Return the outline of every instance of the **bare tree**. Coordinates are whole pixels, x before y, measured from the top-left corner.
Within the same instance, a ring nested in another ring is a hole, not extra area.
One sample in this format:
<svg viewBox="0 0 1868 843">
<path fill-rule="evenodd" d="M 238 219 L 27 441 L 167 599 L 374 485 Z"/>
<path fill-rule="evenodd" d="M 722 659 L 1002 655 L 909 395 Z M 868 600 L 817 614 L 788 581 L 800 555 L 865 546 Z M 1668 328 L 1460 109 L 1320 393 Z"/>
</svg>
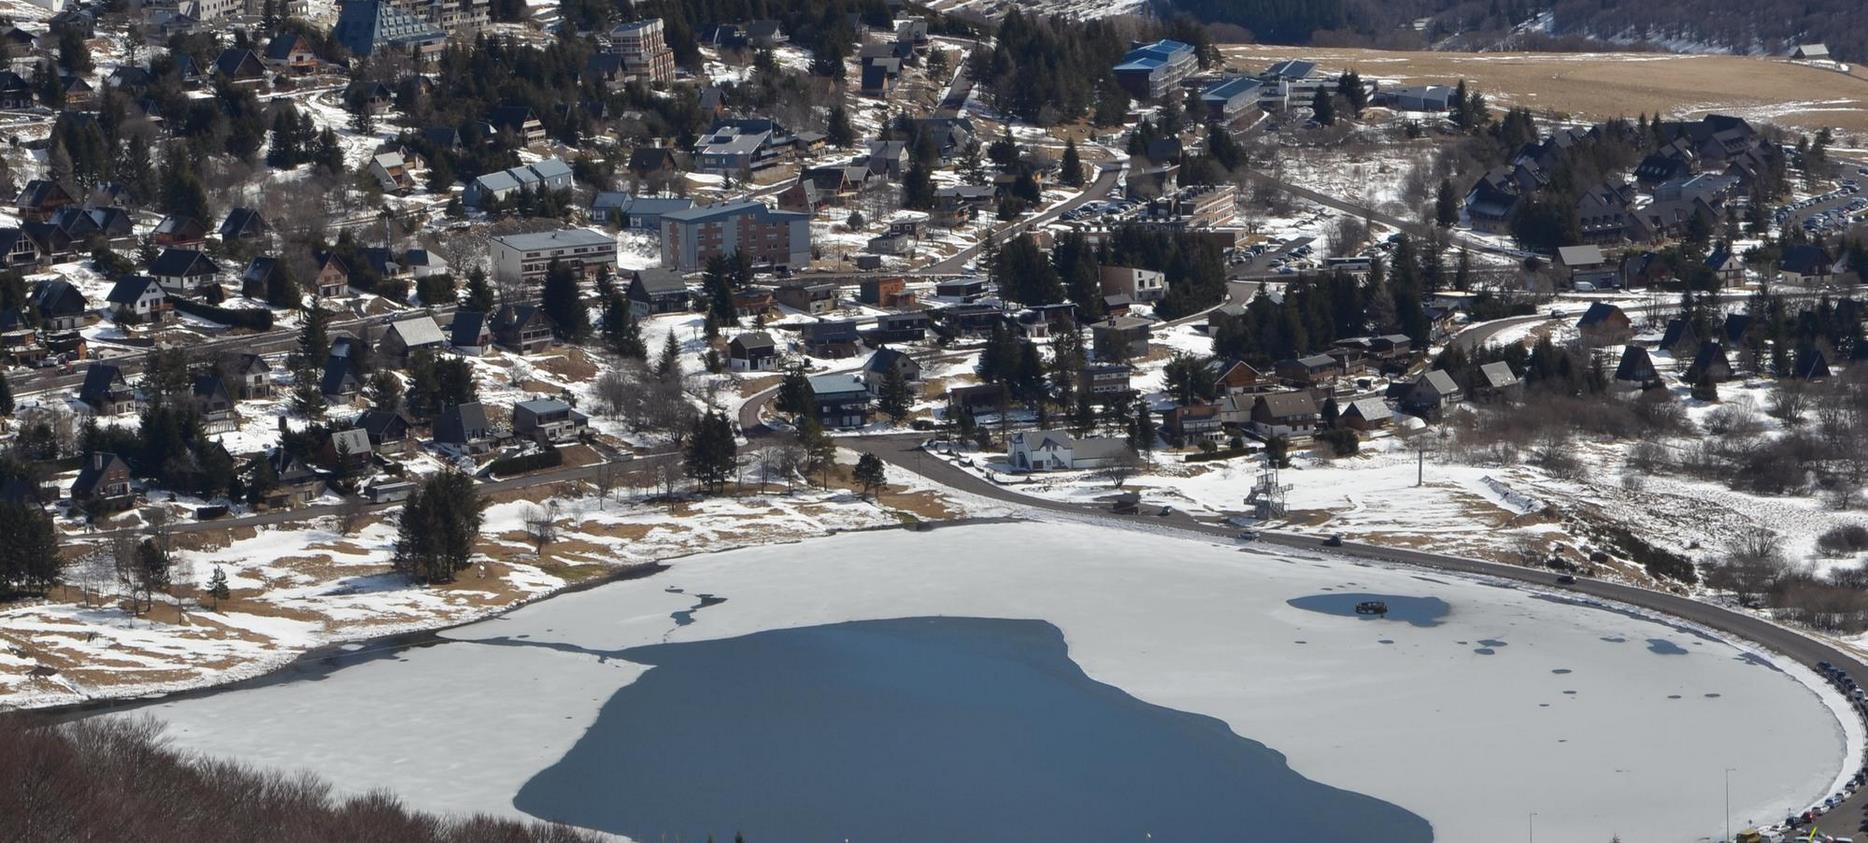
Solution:
<svg viewBox="0 0 1868 843">
<path fill-rule="evenodd" d="M 591 474 L 591 484 L 596 491 L 600 511 L 604 508 L 606 499 L 608 499 L 621 480 L 622 471 L 616 463 L 607 461 L 596 466 Z"/>
<path fill-rule="evenodd" d="M 346 536 L 352 536 L 360 529 L 367 514 L 367 504 L 360 495 L 345 495 L 338 504 L 335 517 L 339 533 Z"/>
<path fill-rule="evenodd" d="M 560 503 L 554 498 L 546 501 L 544 506 L 529 507 L 525 519 L 525 529 L 539 551 L 556 541 L 558 537 L 557 521 L 560 514 Z"/>
</svg>

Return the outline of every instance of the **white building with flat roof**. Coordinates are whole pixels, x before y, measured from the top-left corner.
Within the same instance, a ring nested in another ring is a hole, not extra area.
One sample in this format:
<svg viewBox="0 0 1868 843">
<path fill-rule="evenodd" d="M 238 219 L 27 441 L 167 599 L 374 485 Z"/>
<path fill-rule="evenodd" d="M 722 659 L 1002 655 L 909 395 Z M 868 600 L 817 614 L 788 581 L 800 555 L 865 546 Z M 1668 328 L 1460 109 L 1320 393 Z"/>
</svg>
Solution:
<svg viewBox="0 0 1868 843">
<path fill-rule="evenodd" d="M 550 263 L 555 260 L 586 276 L 595 275 L 602 266 L 614 271 L 617 264 L 617 245 L 613 234 L 587 229 L 571 228 L 547 232 L 505 235 L 491 238 L 490 247 L 495 279 L 509 282 L 542 283 Z"/>
</svg>

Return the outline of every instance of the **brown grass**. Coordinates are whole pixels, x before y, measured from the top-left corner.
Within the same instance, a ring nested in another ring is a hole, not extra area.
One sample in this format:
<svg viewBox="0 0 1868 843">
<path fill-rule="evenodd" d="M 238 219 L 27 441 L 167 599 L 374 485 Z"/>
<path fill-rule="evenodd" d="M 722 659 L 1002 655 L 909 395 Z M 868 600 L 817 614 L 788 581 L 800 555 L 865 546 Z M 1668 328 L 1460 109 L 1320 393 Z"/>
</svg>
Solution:
<svg viewBox="0 0 1868 843">
<path fill-rule="evenodd" d="M 1868 131 L 1868 76 L 1856 67 L 1848 74 L 1777 59 L 1718 55 L 1402 52 L 1360 49 L 1242 45 L 1222 48 L 1232 68 L 1257 71 L 1279 58 L 1304 58 L 1318 61 L 1330 72 L 1354 66 L 1362 75 L 1403 84 L 1453 84 L 1462 77 L 1487 94 L 1495 105 L 1521 105 L 1537 111 L 1597 120 L 1648 113 L 1692 117 L 1715 111 L 1806 130 L 1829 126 L 1847 132 Z"/>
</svg>

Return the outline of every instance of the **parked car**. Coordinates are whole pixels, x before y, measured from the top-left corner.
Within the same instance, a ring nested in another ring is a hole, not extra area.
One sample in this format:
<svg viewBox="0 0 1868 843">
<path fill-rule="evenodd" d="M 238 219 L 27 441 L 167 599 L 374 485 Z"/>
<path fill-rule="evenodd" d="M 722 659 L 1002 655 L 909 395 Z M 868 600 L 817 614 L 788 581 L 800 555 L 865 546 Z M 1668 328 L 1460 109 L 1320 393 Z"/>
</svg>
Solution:
<svg viewBox="0 0 1868 843">
<path fill-rule="evenodd" d="M 1323 545 L 1329 547 L 1341 547 L 1344 543 L 1343 536 L 1339 533 L 1335 533 L 1324 540 Z"/>
<path fill-rule="evenodd" d="M 1576 582 L 1576 576 L 1569 574 L 1562 574 L 1556 578 L 1556 583 L 1560 585 L 1574 585 Z"/>
</svg>

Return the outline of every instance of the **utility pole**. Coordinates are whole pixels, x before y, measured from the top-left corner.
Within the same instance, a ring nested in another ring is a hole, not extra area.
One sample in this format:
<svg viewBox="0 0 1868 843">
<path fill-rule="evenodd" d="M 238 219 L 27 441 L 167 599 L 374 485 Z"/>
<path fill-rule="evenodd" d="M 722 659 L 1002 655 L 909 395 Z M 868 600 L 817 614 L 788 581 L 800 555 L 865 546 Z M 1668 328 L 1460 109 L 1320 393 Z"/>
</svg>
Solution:
<svg viewBox="0 0 1868 843">
<path fill-rule="evenodd" d="M 1537 812 L 1530 812 L 1528 816 L 1528 827 L 1529 843 L 1534 843 L 1535 838 L 1534 835 L 1534 822 Z"/>
</svg>

